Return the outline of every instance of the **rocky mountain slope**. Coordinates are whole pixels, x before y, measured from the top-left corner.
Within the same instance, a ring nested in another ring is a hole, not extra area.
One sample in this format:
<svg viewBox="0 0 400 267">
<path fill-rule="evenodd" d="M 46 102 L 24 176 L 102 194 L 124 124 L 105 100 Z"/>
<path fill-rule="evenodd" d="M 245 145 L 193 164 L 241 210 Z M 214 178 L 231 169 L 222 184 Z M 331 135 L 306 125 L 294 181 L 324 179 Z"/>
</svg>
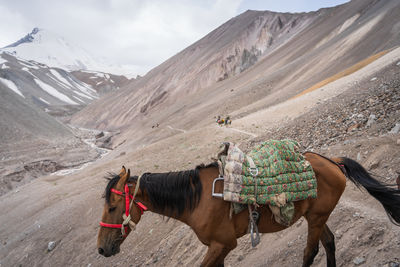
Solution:
<svg viewBox="0 0 400 267">
<path fill-rule="evenodd" d="M 376 54 L 380 56 L 400 43 L 398 27 L 400 6 L 398 1 L 355 0 L 343 5 L 310 13 L 290 14 L 256 11 L 248 11 L 232 19 L 197 42 L 152 70 L 139 81 L 128 85 L 117 94 L 99 101 L 100 105 L 92 105 L 73 117 L 72 122 L 89 127 L 99 127 L 109 129 L 124 128 L 128 131 L 141 127 L 145 133 L 142 139 L 135 133 L 138 142 L 145 142 L 152 125 L 159 123 L 174 125 L 178 128 L 189 127 L 210 122 L 217 115 L 234 114 L 234 119 L 283 101 L 324 80 L 356 65 L 369 58 Z M 122 142 L 125 138 L 122 134 L 116 144 Z M 98 114 L 95 119 L 87 114 Z"/>
<path fill-rule="evenodd" d="M 86 130 L 82 131 L 65 125 L 61 121 L 81 109 L 89 103 L 96 100 L 102 95 L 115 90 L 129 80 L 123 76 L 119 76 L 98 72 L 76 71 L 72 73 L 59 68 L 52 68 L 32 60 L 28 61 L 3 52 L 0 56 L 0 111 L 0 195 L 13 189 L 38 177 L 64 169 L 78 167 L 99 157 L 104 151 L 88 144 L 84 139 L 91 139 L 97 133 Z M 108 134 L 96 142 L 106 141 L 110 134 Z"/>
<path fill-rule="evenodd" d="M 5 52 L 0 54 L 0 82 L 25 100 L 37 106 L 50 114 L 55 115 L 62 116 L 74 113 L 93 101 L 98 99 L 102 95 L 117 90 L 129 81 L 125 76 L 112 75 L 105 73 L 93 71 L 79 71 L 69 72 L 63 69 L 50 67 L 32 60 L 28 61 Z"/>
<path fill-rule="evenodd" d="M 24 97 L 12 91 L 0 82 L 0 144 L 0 195 L 1 195 L 20 185 L 28 182 L 36 178 L 63 168 L 81 164 L 94 159 L 98 157 L 98 153 L 81 141 L 71 129 L 34 105 L 33 103 L 26 101 Z"/>
<path fill-rule="evenodd" d="M 70 74 L 81 81 L 91 86 L 101 95 L 117 90 L 129 83 L 129 81 L 135 79 L 129 79 L 122 75 L 116 75 L 102 72 L 98 71 L 87 71 L 82 70 L 78 71 L 71 71 Z"/>
<path fill-rule="evenodd" d="M 95 135 L 101 133 L 85 129 L 71 128 L 61 122 L 88 104 L 96 100 L 103 95 L 117 90 L 130 80 L 124 76 L 108 74 L 100 71 L 80 70 L 96 66 L 87 53 L 83 50 L 73 46 L 57 35 L 35 28 L 32 32 L 20 40 L 0 50 L 0 80 L 1 92 L 0 137 L 1 141 L 0 154 L 0 195 L 34 179 L 44 175 L 68 168 L 77 168 L 101 156 L 107 150 L 95 146 L 106 146 L 111 133 L 102 133 L 103 137 L 93 141 Z"/>
</svg>

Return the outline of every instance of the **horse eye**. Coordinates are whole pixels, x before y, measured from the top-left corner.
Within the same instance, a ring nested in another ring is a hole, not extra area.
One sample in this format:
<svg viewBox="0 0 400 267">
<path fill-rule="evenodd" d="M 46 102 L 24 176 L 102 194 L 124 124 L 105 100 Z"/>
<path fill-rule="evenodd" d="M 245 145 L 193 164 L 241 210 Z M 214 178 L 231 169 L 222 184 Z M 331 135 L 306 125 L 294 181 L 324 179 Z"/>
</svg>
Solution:
<svg viewBox="0 0 400 267">
<path fill-rule="evenodd" d="M 109 210 L 109 212 L 113 212 L 116 208 L 117 207 L 110 207 Z"/>
</svg>

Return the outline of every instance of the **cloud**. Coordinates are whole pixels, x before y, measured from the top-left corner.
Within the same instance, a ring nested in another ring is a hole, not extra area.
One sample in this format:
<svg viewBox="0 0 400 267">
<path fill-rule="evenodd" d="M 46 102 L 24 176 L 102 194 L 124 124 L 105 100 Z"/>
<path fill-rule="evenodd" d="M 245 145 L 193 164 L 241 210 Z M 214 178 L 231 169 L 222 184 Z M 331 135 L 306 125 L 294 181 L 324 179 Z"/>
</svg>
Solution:
<svg viewBox="0 0 400 267">
<path fill-rule="evenodd" d="M 37 27 L 47 29 L 60 35 L 72 43 L 80 46 L 96 57 L 100 57 L 111 63 L 125 65 L 131 65 L 139 74 L 143 74 L 185 48 L 237 14 L 241 0 L 192 1 L 176 0 L 165 1 L 161 0 L 144 1 L 134 0 L 116 0 L 106 1 L 84 0 L 52 1 L 48 0 L 26 1 L 11 0 L 0 2 L 0 25 L 1 47 L 15 41 L 31 31 L 33 27 Z"/>
<path fill-rule="evenodd" d="M 26 22 L 26 21 L 22 14 L 13 10 L 10 10 L 8 7 L 0 5 L 0 15 L 1 13 L 0 20 L 0 47 L 3 47 L 9 44 L 14 42 L 26 34 L 26 28 L 30 28 Z"/>
</svg>

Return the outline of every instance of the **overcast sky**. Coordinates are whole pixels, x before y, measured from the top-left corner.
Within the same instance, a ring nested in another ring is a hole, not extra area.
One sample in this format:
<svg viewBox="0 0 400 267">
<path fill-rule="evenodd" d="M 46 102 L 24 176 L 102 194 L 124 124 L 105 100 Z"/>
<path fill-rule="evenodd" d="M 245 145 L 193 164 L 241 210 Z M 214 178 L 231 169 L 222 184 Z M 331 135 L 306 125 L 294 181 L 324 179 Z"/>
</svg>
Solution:
<svg viewBox="0 0 400 267">
<path fill-rule="evenodd" d="M 124 65 L 131 65 L 134 71 L 142 75 L 205 35 L 228 20 L 249 9 L 258 10 L 269 10 L 283 12 L 294 12 L 313 11 L 323 7 L 329 7 L 344 3 L 349 0 L 207 0 L 71 0 L 64 1 L 57 0 L 0 0 L 0 48 L 16 41 L 31 31 L 35 27 L 43 28 L 63 36 L 67 41 L 82 47 L 94 56 L 104 58 L 110 63 Z"/>
</svg>

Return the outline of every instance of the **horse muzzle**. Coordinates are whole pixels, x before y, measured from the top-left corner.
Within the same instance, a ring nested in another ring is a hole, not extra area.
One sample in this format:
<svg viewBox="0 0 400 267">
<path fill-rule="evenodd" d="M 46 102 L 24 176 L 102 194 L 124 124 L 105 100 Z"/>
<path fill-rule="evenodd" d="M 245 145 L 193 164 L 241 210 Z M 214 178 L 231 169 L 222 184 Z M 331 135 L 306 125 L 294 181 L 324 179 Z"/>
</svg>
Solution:
<svg viewBox="0 0 400 267">
<path fill-rule="evenodd" d="M 120 244 L 117 242 L 116 242 L 111 245 L 113 246 L 107 247 L 99 247 L 98 249 L 98 253 L 106 257 L 109 257 L 119 253 L 120 251 Z"/>
</svg>

